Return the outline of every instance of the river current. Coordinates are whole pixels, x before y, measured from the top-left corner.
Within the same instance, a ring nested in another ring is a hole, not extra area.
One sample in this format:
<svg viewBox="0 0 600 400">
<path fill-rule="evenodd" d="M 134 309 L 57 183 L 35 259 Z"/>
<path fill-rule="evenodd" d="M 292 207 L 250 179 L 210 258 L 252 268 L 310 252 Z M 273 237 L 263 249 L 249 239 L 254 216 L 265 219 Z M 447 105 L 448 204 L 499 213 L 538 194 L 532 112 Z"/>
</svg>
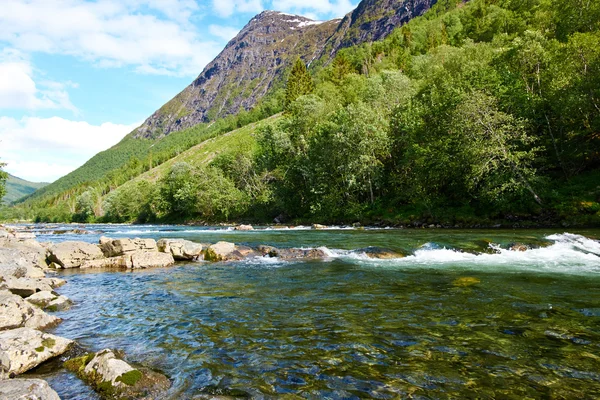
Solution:
<svg viewBox="0 0 600 400">
<path fill-rule="evenodd" d="M 85 348 L 96 351 L 106 348 L 123 350 L 129 360 L 164 372 L 174 383 L 165 399 L 210 398 L 213 394 L 245 398 L 376 399 L 437 399 L 466 398 L 491 399 L 600 398 L 600 243 L 598 230 L 579 230 L 570 233 L 538 230 L 336 229 L 318 231 L 307 229 L 259 229 L 246 233 L 224 228 L 202 228 L 175 226 L 85 225 L 88 234 L 73 232 L 54 234 L 58 229 L 73 230 L 73 226 L 40 228 L 38 241 L 82 240 L 96 243 L 101 235 L 112 237 L 181 238 L 208 244 L 222 240 L 253 246 L 261 244 L 283 247 L 322 247 L 329 256 L 326 260 L 293 262 L 265 258 L 227 263 L 187 262 L 171 268 L 128 272 L 102 271 L 70 271 L 57 273 L 69 282 L 58 290 L 76 303 L 70 310 L 56 313 L 65 321 L 51 332 L 77 341 Z M 55 367 L 43 367 L 29 374 L 47 379 L 63 400 L 97 398 L 94 393 L 70 373 Z M 407 257 L 389 260 L 373 260 L 353 250 L 375 245 L 406 253 Z M 526 251 L 509 250 L 516 243 L 531 247 Z"/>
</svg>

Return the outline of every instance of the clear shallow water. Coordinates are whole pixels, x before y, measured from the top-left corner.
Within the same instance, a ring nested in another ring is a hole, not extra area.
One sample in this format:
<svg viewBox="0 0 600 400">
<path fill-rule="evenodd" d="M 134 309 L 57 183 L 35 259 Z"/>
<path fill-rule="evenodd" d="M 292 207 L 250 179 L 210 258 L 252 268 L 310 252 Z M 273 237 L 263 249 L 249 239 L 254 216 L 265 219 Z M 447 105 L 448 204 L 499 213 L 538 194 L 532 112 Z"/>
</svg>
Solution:
<svg viewBox="0 0 600 400">
<path fill-rule="evenodd" d="M 188 263 L 171 268 L 134 272 L 64 272 L 69 284 L 58 290 L 76 301 L 72 310 L 58 313 L 65 321 L 53 332 L 79 341 L 83 346 L 95 351 L 107 347 L 123 349 L 130 359 L 161 370 L 174 380 L 168 399 L 193 398 L 204 393 L 246 394 L 258 398 L 322 398 L 341 399 L 364 398 L 600 398 L 600 245 L 595 239 L 599 231 L 584 231 L 574 236 L 545 231 L 347 230 L 323 231 L 259 231 L 247 233 L 182 227 L 97 226 L 109 236 L 183 237 L 200 242 L 232 241 L 239 243 L 307 247 L 326 246 L 331 258 L 325 261 L 295 262 L 264 260 L 224 264 Z M 67 372 L 43 374 L 64 399 L 83 399 L 93 396 Z M 403 259 L 374 261 L 349 250 L 372 245 L 405 251 L 411 255 Z M 39 240 L 97 240 L 97 235 L 52 235 Z M 506 250 L 511 243 L 542 244 L 547 247 L 520 252 Z"/>
</svg>

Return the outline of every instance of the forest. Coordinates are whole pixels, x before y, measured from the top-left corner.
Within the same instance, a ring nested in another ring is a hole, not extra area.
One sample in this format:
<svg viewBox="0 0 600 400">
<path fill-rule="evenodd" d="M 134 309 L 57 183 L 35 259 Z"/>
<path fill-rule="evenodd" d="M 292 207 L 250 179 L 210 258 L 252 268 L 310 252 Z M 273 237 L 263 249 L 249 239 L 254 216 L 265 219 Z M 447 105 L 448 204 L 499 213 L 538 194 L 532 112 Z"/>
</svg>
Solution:
<svg viewBox="0 0 600 400">
<path fill-rule="evenodd" d="M 489 224 L 518 220 L 522 225 L 559 224 L 595 225 L 600 219 L 600 2 L 585 0 L 440 0 L 430 11 L 394 31 L 385 40 L 344 49 L 327 65 L 308 66 L 300 58 L 290 71 L 286 86 L 272 91 L 257 108 L 209 125 L 174 134 L 160 146 L 160 152 L 137 152 L 122 167 L 103 176 L 85 180 L 64 192 L 38 195 L 2 212 L 0 217 L 42 221 L 117 222 L 215 222 L 234 221 L 271 222 L 276 216 L 280 221 L 339 223 L 391 223 Z M 241 149 L 227 148 L 201 163 L 178 161 L 178 154 L 205 140 L 257 122 L 250 134 L 255 145 Z M 168 169 L 154 179 L 143 179 L 141 174 L 162 165 L 167 160 L 173 160 Z"/>
</svg>

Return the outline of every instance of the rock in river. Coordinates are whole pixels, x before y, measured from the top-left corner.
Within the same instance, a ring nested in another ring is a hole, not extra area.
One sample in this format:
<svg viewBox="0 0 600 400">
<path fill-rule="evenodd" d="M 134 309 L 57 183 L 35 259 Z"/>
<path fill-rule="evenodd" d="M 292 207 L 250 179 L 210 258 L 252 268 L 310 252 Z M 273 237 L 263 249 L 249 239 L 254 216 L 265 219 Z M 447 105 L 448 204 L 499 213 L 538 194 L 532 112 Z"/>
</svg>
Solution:
<svg viewBox="0 0 600 400">
<path fill-rule="evenodd" d="M 9 379 L 0 381 L 0 400 L 60 400 L 58 395 L 49 385 L 46 381 L 39 379 Z"/>
<path fill-rule="evenodd" d="M 148 252 L 157 252 L 158 250 L 156 241 L 153 239 L 139 239 L 141 238 L 130 239 L 126 238 L 122 239 L 112 239 L 104 237 L 100 237 L 100 248 L 106 257 L 115 257 L 130 254 L 141 251 Z"/>
<path fill-rule="evenodd" d="M 73 342 L 70 340 L 29 328 L 19 328 L 0 332 L 0 379 L 5 379 L 11 376 L 17 375 L 27 371 L 37 366 L 47 360 L 62 354 L 66 352 Z"/>
<path fill-rule="evenodd" d="M 52 245 L 49 250 L 50 252 L 48 259 L 57 265 L 61 268 L 79 268 L 85 261 L 101 259 L 104 258 L 104 254 L 97 245 L 83 242 L 63 242 Z"/>
<path fill-rule="evenodd" d="M 156 398 L 158 394 L 167 390 L 170 386 L 170 380 L 163 375 L 146 368 L 135 368 L 121 359 L 110 349 L 106 349 L 97 353 L 93 353 L 65 362 L 65 367 L 76 374 L 104 396 L 120 398 Z"/>
<path fill-rule="evenodd" d="M 161 239 L 157 242 L 158 250 L 164 253 L 169 253 L 173 256 L 175 260 L 193 260 L 197 259 L 202 255 L 203 249 L 203 245 L 186 240 L 180 239 Z"/>
</svg>

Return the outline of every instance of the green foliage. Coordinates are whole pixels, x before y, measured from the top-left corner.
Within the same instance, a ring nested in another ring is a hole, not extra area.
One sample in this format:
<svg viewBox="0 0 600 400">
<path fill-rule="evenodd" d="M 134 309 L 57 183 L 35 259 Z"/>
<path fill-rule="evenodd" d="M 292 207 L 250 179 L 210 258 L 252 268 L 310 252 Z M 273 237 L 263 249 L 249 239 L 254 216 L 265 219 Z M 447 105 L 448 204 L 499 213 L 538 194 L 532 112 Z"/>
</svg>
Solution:
<svg viewBox="0 0 600 400">
<path fill-rule="evenodd" d="M 291 70 L 287 83 L 285 97 L 285 105 L 286 109 L 299 97 L 311 93 L 314 89 L 314 83 L 303 61 L 299 58 L 297 58 Z"/>
<path fill-rule="evenodd" d="M 404 223 L 418 218 L 431 223 L 442 220 L 451 223 L 472 223 L 478 219 L 501 219 L 506 215 L 549 215 L 557 219 L 591 224 L 600 222 L 600 193 L 597 182 L 600 159 L 600 35 L 598 2 L 574 0 L 473 0 L 469 2 L 441 0 L 426 14 L 393 31 L 385 40 L 342 49 L 329 65 L 313 63 L 314 82 L 300 58 L 295 62 L 285 88 L 283 81 L 274 83 L 275 88 L 256 108 L 156 140 L 140 140 L 129 137 L 114 148 L 90 160 L 90 165 L 38 193 L 12 214 L 15 218 L 30 215 L 41 221 L 147 221 L 255 219 L 262 221 L 282 214 L 300 220 L 340 222 L 380 219 Z M 167 106 L 169 113 L 180 112 L 176 101 Z M 285 108 L 285 115 L 264 119 Z"/>
<path fill-rule="evenodd" d="M 6 193 L 6 191 L 5 184 L 8 177 L 8 174 L 4 171 L 1 169 L 7 164 L 0 162 L 0 200 L 2 200 Z"/>
<path fill-rule="evenodd" d="M 8 204 L 18 200 L 21 198 L 31 194 L 37 190 L 47 185 L 47 183 L 40 183 L 30 182 L 16 177 L 8 174 L 5 184 L 6 193 L 2 200 L 3 203 Z"/>
</svg>

